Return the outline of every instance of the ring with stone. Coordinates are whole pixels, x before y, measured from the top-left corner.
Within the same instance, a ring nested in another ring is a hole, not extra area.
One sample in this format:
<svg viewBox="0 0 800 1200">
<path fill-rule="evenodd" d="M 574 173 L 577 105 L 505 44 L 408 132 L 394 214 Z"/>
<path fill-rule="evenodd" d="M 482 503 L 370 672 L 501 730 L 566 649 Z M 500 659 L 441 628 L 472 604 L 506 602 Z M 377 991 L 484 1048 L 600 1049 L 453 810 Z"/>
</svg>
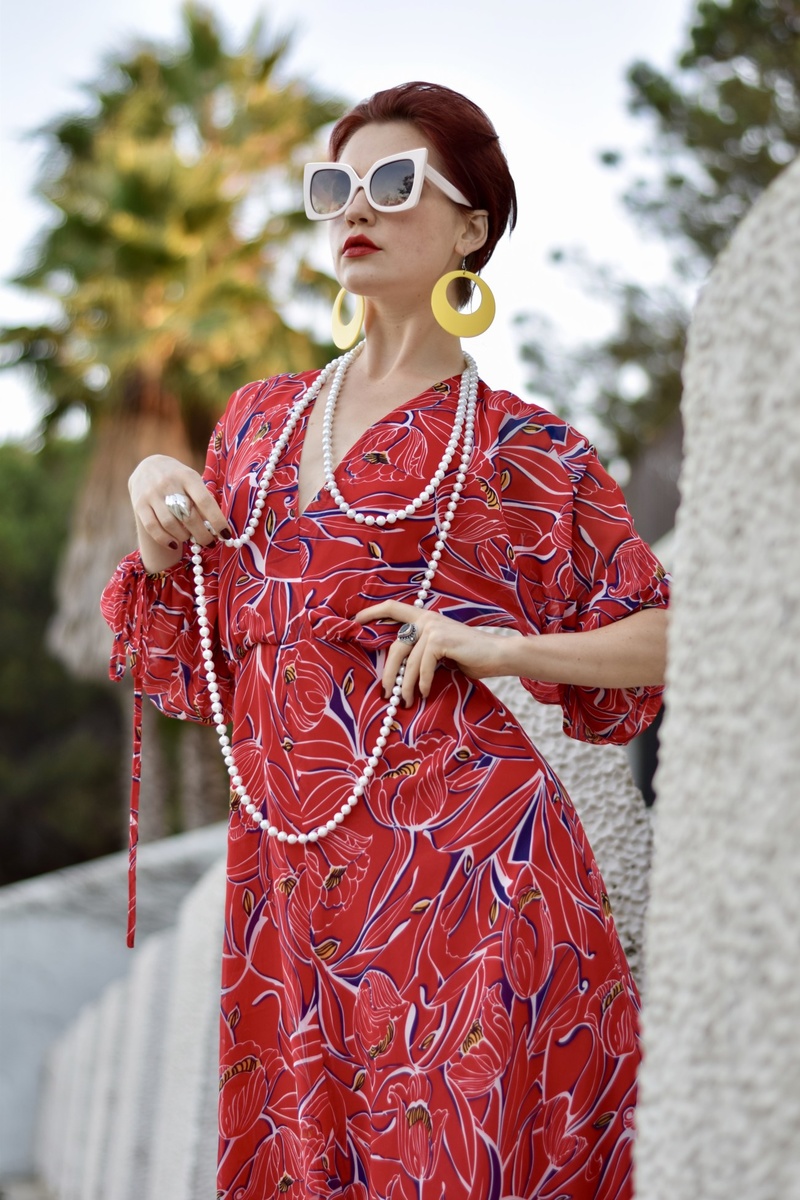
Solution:
<svg viewBox="0 0 800 1200">
<path fill-rule="evenodd" d="M 397 640 L 406 645 L 412 646 L 419 640 L 420 632 L 416 624 L 411 622 L 408 622 L 401 625 L 397 634 Z"/>
<path fill-rule="evenodd" d="M 186 495 L 182 493 L 174 493 L 165 496 L 164 501 L 165 505 L 173 517 L 184 524 L 188 519 L 191 511 L 191 503 Z"/>
</svg>

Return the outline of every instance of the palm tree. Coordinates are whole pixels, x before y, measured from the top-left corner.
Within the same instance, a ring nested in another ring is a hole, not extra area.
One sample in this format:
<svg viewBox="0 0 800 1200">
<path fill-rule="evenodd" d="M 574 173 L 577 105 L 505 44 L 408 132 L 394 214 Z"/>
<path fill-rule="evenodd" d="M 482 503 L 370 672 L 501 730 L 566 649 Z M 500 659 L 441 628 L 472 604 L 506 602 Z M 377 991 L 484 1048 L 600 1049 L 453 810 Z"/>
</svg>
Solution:
<svg viewBox="0 0 800 1200">
<path fill-rule="evenodd" d="M 98 611 L 98 597 L 115 564 L 135 541 L 126 480 L 140 458 L 157 450 L 200 466 L 211 428 L 231 391 L 250 379 L 318 365 L 328 350 L 281 316 L 280 292 L 332 295 L 332 283 L 307 262 L 295 187 L 299 155 L 342 110 L 339 102 L 284 74 L 289 38 L 270 39 L 257 21 L 240 52 L 228 51 L 212 13 L 191 4 L 184 9 L 182 42 L 175 48 L 140 42 L 127 55 L 110 59 L 101 78 L 87 88 L 91 111 L 61 117 L 43 130 L 49 148 L 38 191 L 54 208 L 59 222 L 44 230 L 16 284 L 55 300 L 61 315 L 49 323 L 3 330 L 10 365 L 31 366 L 45 399 L 44 432 L 68 411 L 83 407 L 90 418 L 93 453 L 60 570 L 57 611 L 48 635 L 52 649 L 78 676 L 105 677 L 109 637 Z M 188 824 L 204 819 L 204 804 L 186 813 Z M 163 821 L 156 815 L 151 834 L 162 833 Z"/>
</svg>

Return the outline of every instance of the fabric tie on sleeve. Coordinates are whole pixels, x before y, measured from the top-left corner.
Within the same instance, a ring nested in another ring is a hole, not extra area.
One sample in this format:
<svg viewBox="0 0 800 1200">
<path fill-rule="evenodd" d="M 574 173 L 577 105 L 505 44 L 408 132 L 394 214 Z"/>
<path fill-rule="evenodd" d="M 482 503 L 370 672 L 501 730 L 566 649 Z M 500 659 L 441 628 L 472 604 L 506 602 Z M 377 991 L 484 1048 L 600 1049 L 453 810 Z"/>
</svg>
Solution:
<svg viewBox="0 0 800 1200">
<path fill-rule="evenodd" d="M 126 941 L 129 948 L 134 947 L 136 920 L 136 869 L 138 841 L 142 735 L 142 686 L 139 648 L 145 598 L 142 588 L 127 590 L 124 611 L 116 613 L 116 631 L 109 666 L 109 677 L 114 682 L 120 682 L 124 677 L 129 659 L 133 685 L 133 716 L 131 782 L 129 809 L 128 903 Z"/>
</svg>

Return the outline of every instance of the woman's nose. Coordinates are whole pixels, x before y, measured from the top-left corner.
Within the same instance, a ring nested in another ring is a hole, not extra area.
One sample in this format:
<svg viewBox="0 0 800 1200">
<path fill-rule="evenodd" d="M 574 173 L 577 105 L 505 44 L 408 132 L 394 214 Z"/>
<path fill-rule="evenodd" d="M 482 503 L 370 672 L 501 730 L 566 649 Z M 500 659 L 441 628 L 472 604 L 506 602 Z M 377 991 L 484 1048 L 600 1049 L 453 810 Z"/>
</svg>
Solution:
<svg viewBox="0 0 800 1200">
<path fill-rule="evenodd" d="M 366 220 L 370 220 L 375 216 L 375 211 L 369 203 L 363 186 L 359 185 L 352 196 L 345 210 L 345 216 L 348 221 L 354 222 Z"/>
</svg>

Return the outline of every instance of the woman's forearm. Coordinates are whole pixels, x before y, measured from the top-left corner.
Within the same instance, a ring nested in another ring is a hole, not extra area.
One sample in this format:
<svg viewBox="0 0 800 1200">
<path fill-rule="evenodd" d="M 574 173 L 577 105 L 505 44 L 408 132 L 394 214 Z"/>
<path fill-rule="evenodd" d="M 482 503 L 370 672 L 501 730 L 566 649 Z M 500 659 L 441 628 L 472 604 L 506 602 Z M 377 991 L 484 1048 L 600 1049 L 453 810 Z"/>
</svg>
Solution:
<svg viewBox="0 0 800 1200">
<path fill-rule="evenodd" d="M 622 688 L 663 684 L 665 675 L 667 614 L 666 609 L 648 608 L 595 630 L 518 638 L 499 639 L 505 652 L 502 673 L 547 682 L 588 687 Z"/>
</svg>

